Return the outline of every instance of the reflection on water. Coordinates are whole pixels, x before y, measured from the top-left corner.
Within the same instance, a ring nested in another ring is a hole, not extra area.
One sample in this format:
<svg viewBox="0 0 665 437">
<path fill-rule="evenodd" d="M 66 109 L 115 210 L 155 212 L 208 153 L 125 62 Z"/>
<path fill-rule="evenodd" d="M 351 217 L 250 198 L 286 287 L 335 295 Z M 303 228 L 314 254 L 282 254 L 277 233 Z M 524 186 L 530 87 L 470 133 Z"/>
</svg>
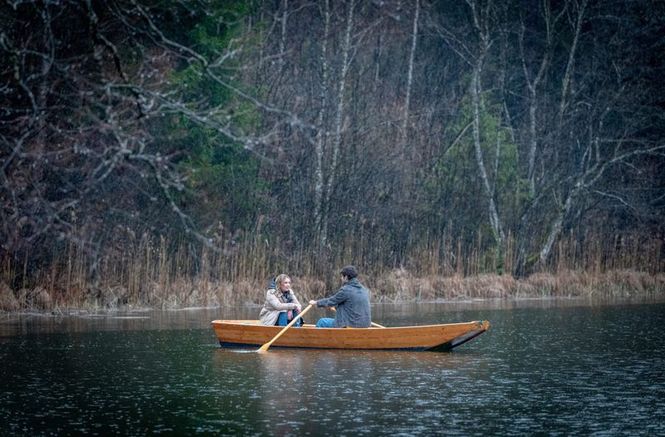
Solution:
<svg viewBox="0 0 665 437">
<path fill-rule="evenodd" d="M 258 318 L 258 309 L 249 307 L 233 309 L 228 308 L 218 309 L 200 309 L 168 311 L 139 310 L 123 313 L 112 312 L 88 313 L 83 312 L 75 315 L 65 316 L 58 314 L 10 314 L 0 315 L 0 337 L 9 336 L 43 333 L 105 331 L 163 330 L 182 329 L 203 329 L 209 327 L 209 322 L 214 319 L 233 318 Z"/>
<path fill-rule="evenodd" d="M 261 415 L 266 422 L 271 424 L 277 434 L 284 435 L 306 430 L 315 433 L 321 429 L 368 434 L 392 432 L 411 434 L 418 431 L 434 431 L 425 419 L 437 420 L 443 417 L 437 405 L 441 395 L 455 385 L 455 376 L 466 369 L 479 376 L 483 371 L 478 360 L 471 354 L 441 354 L 427 353 L 413 354 L 398 352 L 304 351 L 276 350 L 259 356 L 260 385 L 265 388 L 261 401 Z"/>
<path fill-rule="evenodd" d="M 127 314 L 117 317 L 57 318 L 30 316 L 0 320 L 0 399 L 0 434 L 191 434 L 195 433 L 276 435 L 365 434 L 431 435 L 436 434 L 610 434 L 665 435 L 665 338 L 659 333 L 665 318 L 665 305 L 585 305 L 577 301 L 535 301 L 515 306 L 486 304 L 383 306 L 372 308 L 377 321 L 388 326 L 488 319 L 492 324 L 490 331 L 451 353 L 271 349 L 266 353 L 220 349 L 208 322 L 216 318 L 252 318 L 256 308 Z"/>
</svg>

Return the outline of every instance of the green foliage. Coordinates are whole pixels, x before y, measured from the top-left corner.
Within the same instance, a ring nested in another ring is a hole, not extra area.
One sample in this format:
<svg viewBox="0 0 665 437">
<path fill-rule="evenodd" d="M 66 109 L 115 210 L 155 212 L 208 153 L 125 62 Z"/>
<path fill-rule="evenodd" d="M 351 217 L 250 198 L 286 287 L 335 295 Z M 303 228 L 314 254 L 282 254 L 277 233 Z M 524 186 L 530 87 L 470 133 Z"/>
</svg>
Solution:
<svg viewBox="0 0 665 437">
<path fill-rule="evenodd" d="M 208 224 L 219 221 L 235 229 L 252 222 L 255 214 L 260 210 L 262 194 L 266 189 L 266 185 L 259 177 L 259 163 L 250 152 L 235 144 L 221 145 L 216 141 L 216 135 L 203 129 L 194 129 L 198 130 L 189 159 L 182 164 L 188 176 L 188 185 L 194 197 L 191 201 L 196 201 L 195 210 L 204 223 Z"/>
<path fill-rule="evenodd" d="M 179 162 L 180 171 L 186 175 L 187 188 L 179 200 L 197 220 L 202 227 L 209 227 L 219 222 L 232 229 L 242 228 L 253 221 L 254 217 L 261 212 L 266 185 L 259 177 L 260 163 L 254 155 L 233 139 L 223 134 L 221 129 L 215 129 L 209 126 L 222 126 L 228 131 L 250 133 L 255 131 L 260 122 L 260 115 L 252 104 L 240 98 L 232 89 L 243 89 L 242 78 L 235 75 L 239 62 L 238 56 L 227 56 L 238 48 L 244 36 L 243 18 L 250 10 L 251 3 L 244 1 L 219 1 L 214 3 L 210 10 L 188 34 L 190 43 L 208 62 L 193 62 L 172 74 L 172 88 L 182 95 L 182 101 L 195 102 L 191 109 L 203 115 L 210 124 L 202 124 L 183 115 L 169 121 L 168 135 L 177 149 L 184 151 L 186 157 Z"/>
<path fill-rule="evenodd" d="M 174 86 L 188 98 L 205 98 L 209 107 L 216 107 L 230 104 L 234 96 L 229 86 L 241 87 L 242 83 L 233 75 L 239 67 L 239 55 L 233 52 L 240 48 L 241 43 L 245 37 L 245 31 L 242 18 L 251 11 L 250 2 L 244 1 L 217 1 L 212 4 L 208 14 L 203 15 L 202 19 L 187 33 L 190 45 L 206 60 L 205 66 L 202 62 L 192 62 L 185 68 L 174 73 Z M 206 70 L 221 78 L 221 82 L 210 78 L 206 74 Z"/>
<path fill-rule="evenodd" d="M 473 109 L 469 99 L 464 99 L 461 104 L 455 121 L 449 127 L 447 136 L 443 139 L 445 151 L 434 165 L 433 177 L 428 179 L 425 188 L 437 212 L 444 211 L 443 221 L 447 221 L 445 211 L 456 211 L 454 215 L 460 222 L 453 225 L 464 233 L 471 234 L 484 227 L 490 232 L 486 211 L 487 207 L 485 189 L 481 183 L 474 145 L 472 125 Z M 502 111 L 500 105 L 492 102 L 492 95 L 486 94 L 482 97 L 480 119 L 480 139 L 484 163 L 491 184 L 497 194 L 497 203 L 504 225 L 509 225 L 516 220 L 522 203 L 528 193 L 526 181 L 520 177 L 518 149 L 501 117 Z M 464 131 L 463 135 L 457 138 Z"/>
</svg>

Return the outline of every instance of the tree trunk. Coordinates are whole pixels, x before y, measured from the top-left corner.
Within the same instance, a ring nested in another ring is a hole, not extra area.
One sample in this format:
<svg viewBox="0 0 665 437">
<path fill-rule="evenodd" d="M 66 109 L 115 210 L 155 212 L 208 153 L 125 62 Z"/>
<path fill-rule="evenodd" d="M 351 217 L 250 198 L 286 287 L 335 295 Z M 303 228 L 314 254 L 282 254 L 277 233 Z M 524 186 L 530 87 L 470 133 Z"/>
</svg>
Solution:
<svg viewBox="0 0 665 437">
<path fill-rule="evenodd" d="M 401 129 L 401 139 L 400 143 L 402 147 L 403 155 L 403 159 L 413 158 L 414 153 L 409 148 L 407 144 L 409 120 L 411 92 L 413 80 L 413 74 L 415 54 L 417 46 L 418 23 L 420 10 L 420 1 L 416 0 L 415 10 L 413 20 L 411 45 L 409 59 L 407 77 L 406 91 Z"/>
<path fill-rule="evenodd" d="M 329 0 L 324 0 L 324 34 L 321 49 L 321 53 L 320 57 L 322 78 L 319 90 L 319 111 L 317 117 L 317 132 L 315 142 L 315 153 L 316 157 L 314 191 L 314 228 L 318 235 L 318 239 L 321 244 L 325 244 L 325 235 L 322 231 L 323 200 L 324 178 L 323 165 L 325 144 L 327 136 L 327 129 L 324 125 L 325 115 L 328 104 L 328 68 L 327 49 L 330 30 L 330 19 L 331 17 Z"/>
<path fill-rule="evenodd" d="M 324 213 L 322 219 L 322 225 L 321 240 L 322 244 L 326 244 L 329 220 L 329 205 L 335 180 L 342 135 L 342 122 L 345 109 L 345 101 L 346 81 L 349 68 L 349 60 L 351 49 L 351 35 L 353 24 L 355 1 L 350 0 L 348 6 L 345 35 L 342 50 L 342 60 L 338 85 L 337 96 L 337 106 L 334 130 L 334 137 L 332 147 L 330 170 L 327 181 L 325 193 L 325 200 L 323 203 Z"/>
<path fill-rule="evenodd" d="M 558 213 L 551 227 L 545 242 L 539 253 L 539 261 L 541 264 L 545 264 L 549 258 L 553 246 L 563 228 L 563 223 L 566 217 L 569 213 L 572 207 L 573 198 L 579 189 L 581 184 L 578 182 L 574 188 L 569 192 L 563 207 Z"/>
<path fill-rule="evenodd" d="M 546 32 L 546 47 L 537 72 L 532 80 L 527 65 L 527 57 L 524 48 L 524 39 L 525 27 L 523 23 L 520 34 L 519 43 L 522 61 L 522 67 L 529 94 L 529 119 L 528 129 L 529 135 L 528 160 L 527 177 L 531 198 L 535 193 L 535 166 L 538 146 L 537 133 L 538 93 L 539 87 L 543 79 L 548 68 L 551 54 L 551 34 L 552 28 L 551 13 L 548 2 L 544 2 L 543 7 L 543 15 Z"/>
<path fill-rule="evenodd" d="M 503 254 L 503 245 L 505 238 L 497 208 L 494 194 L 489 180 L 484 162 L 484 158 L 481 145 L 480 132 L 480 95 L 481 91 L 480 78 L 483 60 L 480 56 L 473 70 L 470 90 L 472 99 L 473 111 L 473 138 L 476 160 L 484 190 L 488 199 L 488 209 L 489 217 L 493 232 L 499 248 L 499 252 Z"/>
<path fill-rule="evenodd" d="M 576 19 L 575 32 L 569 54 L 565 72 L 562 80 L 561 95 L 558 118 L 560 128 L 562 123 L 564 113 L 567 106 L 567 98 L 569 91 L 572 73 L 574 66 L 575 57 L 581 31 L 582 24 L 584 20 L 584 16 L 587 3 L 587 0 L 583 0 L 581 5 L 580 5 Z"/>
<path fill-rule="evenodd" d="M 282 74 L 285 62 L 285 58 L 287 33 L 288 4 L 288 0 L 282 0 L 282 13 L 280 21 L 281 21 L 281 31 L 279 49 L 279 57 L 278 62 L 279 70 L 279 74 Z"/>
<path fill-rule="evenodd" d="M 575 25 L 574 34 L 561 87 L 561 97 L 558 116 L 558 124 L 560 130 L 562 126 L 564 114 L 567 106 L 567 101 L 576 52 L 579 42 L 587 1 L 583 0 L 578 10 Z M 580 189 L 584 175 L 584 170 L 580 170 L 575 187 L 568 193 L 564 205 L 555 218 L 551 226 L 546 240 L 539 253 L 539 260 L 542 265 L 548 260 L 551 253 L 551 250 L 563 227 L 563 223 L 565 219 L 571 211 L 573 199 Z"/>
<path fill-rule="evenodd" d="M 502 257 L 505 238 L 504 233 L 498 212 L 494 193 L 488 177 L 481 145 L 480 130 L 481 92 L 482 92 L 481 77 L 482 70 L 485 58 L 490 45 L 490 40 L 487 28 L 486 17 L 486 11 L 479 11 L 476 4 L 471 1 L 467 1 L 473 12 L 475 26 L 479 36 L 480 44 L 476 58 L 473 67 L 470 89 L 473 113 L 472 127 L 474 148 L 478 167 L 483 187 L 488 200 L 488 211 L 490 222 L 497 245 L 498 252 Z"/>
</svg>

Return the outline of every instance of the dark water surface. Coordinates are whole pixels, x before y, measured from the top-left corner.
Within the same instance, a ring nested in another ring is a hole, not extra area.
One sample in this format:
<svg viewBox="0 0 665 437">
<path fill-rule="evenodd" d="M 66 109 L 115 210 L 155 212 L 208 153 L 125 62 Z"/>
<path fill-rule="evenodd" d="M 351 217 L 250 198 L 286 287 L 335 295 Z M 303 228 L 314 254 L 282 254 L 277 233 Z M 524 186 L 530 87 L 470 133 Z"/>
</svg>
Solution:
<svg viewBox="0 0 665 437">
<path fill-rule="evenodd" d="M 665 304 L 605 304 L 570 301 L 503 302 L 491 303 L 373 306 L 374 320 L 389 326 L 487 319 L 493 324 L 490 331 L 450 353 L 412 352 L 365 352 L 273 349 L 263 354 L 220 349 L 209 322 L 218 318 L 255 318 L 258 309 L 195 310 L 135 313 L 122 316 L 54 317 L 29 315 L 0 317 L 0 435 L 142 434 L 338 435 L 476 435 L 537 434 L 562 435 L 665 435 Z"/>
</svg>

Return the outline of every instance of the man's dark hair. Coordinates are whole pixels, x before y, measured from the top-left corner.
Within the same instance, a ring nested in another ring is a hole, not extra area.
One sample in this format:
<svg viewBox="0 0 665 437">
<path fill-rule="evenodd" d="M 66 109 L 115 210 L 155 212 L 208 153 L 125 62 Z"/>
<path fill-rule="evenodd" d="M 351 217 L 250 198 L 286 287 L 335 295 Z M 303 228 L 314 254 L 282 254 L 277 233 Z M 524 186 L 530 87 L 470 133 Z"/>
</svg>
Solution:
<svg viewBox="0 0 665 437">
<path fill-rule="evenodd" d="M 351 265 L 346 265 L 348 266 L 343 267 L 340 273 L 350 279 L 356 278 L 358 274 L 357 271 L 355 267 Z"/>
</svg>

